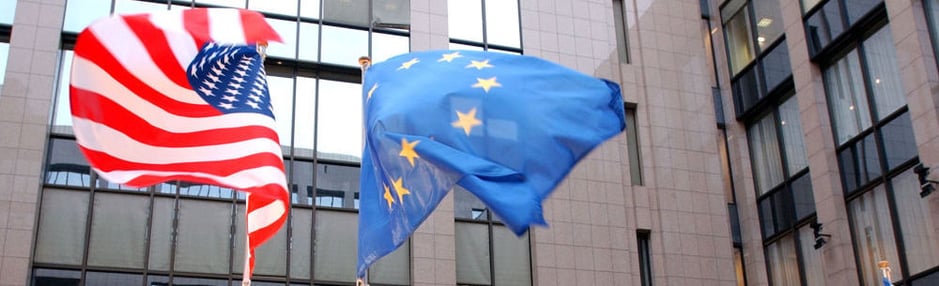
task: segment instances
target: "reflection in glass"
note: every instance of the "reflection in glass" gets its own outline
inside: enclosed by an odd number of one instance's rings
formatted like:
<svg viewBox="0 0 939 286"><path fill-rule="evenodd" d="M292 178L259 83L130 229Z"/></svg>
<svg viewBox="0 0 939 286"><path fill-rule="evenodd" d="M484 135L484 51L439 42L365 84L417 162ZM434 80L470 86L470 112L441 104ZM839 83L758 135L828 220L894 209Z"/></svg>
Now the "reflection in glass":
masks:
<svg viewBox="0 0 939 286"><path fill-rule="evenodd" d="M837 136L837 141L841 144L852 138L861 131L871 126L871 121L857 50L852 50L849 54L824 71L824 77L828 101L831 116Z"/></svg>
<svg viewBox="0 0 939 286"><path fill-rule="evenodd" d="M769 279L774 286L800 285L799 274L798 261L792 234L789 235L766 247L766 260L769 270Z"/></svg>
<svg viewBox="0 0 939 286"><path fill-rule="evenodd" d="M319 164L317 168L316 183L316 206L346 208L353 208L354 195L359 192L359 179L360 169L356 167L343 166L339 165Z"/></svg>
<svg viewBox="0 0 939 286"><path fill-rule="evenodd" d="M273 75L273 71L269 71L266 78L271 99L271 105L273 108L277 133L280 141L280 145L284 147L289 148L292 140L293 100L294 81L292 77L276 76Z"/></svg>
<svg viewBox="0 0 939 286"><path fill-rule="evenodd" d="M146 251L147 228L150 204L149 197L123 194L117 194L98 192L94 197L93 216L92 220L87 263L91 266L130 268L140 269L144 267L144 259Z"/></svg>
<svg viewBox="0 0 939 286"><path fill-rule="evenodd" d="M746 70L734 81L732 83L733 94L735 98L735 107L739 115L751 108L764 97L765 93L761 91L760 83L761 79L760 69L754 67Z"/></svg>
<svg viewBox="0 0 939 286"><path fill-rule="evenodd" d="M317 131L317 156L323 159L331 159L344 161L359 162L361 157L362 143L362 96L360 84L325 80L319 80L319 91L318 122L326 122L330 124L319 124Z"/></svg>
<svg viewBox="0 0 939 286"><path fill-rule="evenodd" d="M927 21L928 22L930 35L932 39L934 54L939 54L939 45L936 44L939 39L939 0L927 0L923 2L926 7L926 11ZM937 272L937 277L939 280L939 272Z"/></svg>
<svg viewBox="0 0 939 286"><path fill-rule="evenodd" d="M65 20L64 18L63 30L67 32L73 32L78 33L94 21L99 18L107 16L110 14L110 5L100 5L102 1L96 0L70 0L66 2Z"/></svg>
<svg viewBox="0 0 939 286"><path fill-rule="evenodd" d="M911 274L916 274L939 265L939 256L935 255L939 252L939 236L931 226L936 226L939 219L935 215L937 209L935 203L931 206L929 200L922 199L919 195L920 186L917 175L911 169L892 179L894 195L901 231L906 252L907 265Z"/></svg>
<svg viewBox="0 0 939 286"><path fill-rule="evenodd" d="M410 24L410 0L373 0L372 7L373 23L375 27L391 28L408 29Z"/></svg>
<svg viewBox="0 0 939 286"><path fill-rule="evenodd" d="M790 175L793 175L804 168L808 166L807 158L804 144L798 104L796 97L792 96L785 102L779 106L780 127L783 138L784 149L787 161L787 169Z"/></svg>
<svg viewBox="0 0 939 286"><path fill-rule="evenodd" d="M756 185L758 194L764 194L783 180L782 165L776 132L775 123L772 112L762 119L748 128L748 137L750 145L751 158Z"/></svg>
<svg viewBox="0 0 939 286"><path fill-rule="evenodd" d="M248 9L257 11L270 13L291 16L296 16L298 13L298 0L265 0L261 1L248 1ZM305 2L310 0L304 0Z"/></svg>
<svg viewBox="0 0 939 286"><path fill-rule="evenodd" d="M764 199L758 203L758 207L760 214L760 218L762 229L763 237L767 238L775 234L777 229L775 223L773 212L772 200L770 196L769 198Z"/></svg>
<svg viewBox="0 0 939 286"><path fill-rule="evenodd" d="M369 26L369 6L371 1L329 0L323 0L323 19L327 21L345 24L367 27Z"/></svg>
<svg viewBox="0 0 939 286"><path fill-rule="evenodd" d="M882 134L884 149L884 156L887 162L888 170L896 167L915 157L918 153L909 112L905 112L900 116L883 126L882 130Z"/></svg>
<svg viewBox="0 0 939 286"><path fill-rule="evenodd" d="M849 192L853 191L881 175L881 171L880 160L877 153L873 133L869 133L866 137L840 152L838 156L841 166L841 174L845 185L845 189Z"/></svg>
<svg viewBox="0 0 939 286"><path fill-rule="evenodd" d="M53 116L53 125L51 128L51 132L59 134L73 134L72 125L72 118L70 108L69 86L71 70L71 63L73 59L74 52L70 50L63 50L61 54L61 60L59 63L59 70L57 84L57 89L55 106L55 110Z"/></svg>
<svg viewBox="0 0 939 286"><path fill-rule="evenodd" d="M848 206L849 212L849 218L852 225L853 238L862 278L861 285L877 285L882 277L881 271L878 267L878 263L882 261L888 261L893 273L902 273L896 249L896 243L893 233L885 188L881 185L850 202ZM893 275L894 282L900 279L903 275Z"/></svg>
<svg viewBox="0 0 939 286"><path fill-rule="evenodd" d="M810 10L816 5L823 0L801 0L802 6L802 12L804 13Z"/></svg>
<svg viewBox="0 0 939 286"><path fill-rule="evenodd" d="M267 50L267 55L275 57L280 57L290 59L296 58L297 46L296 48L297 40L297 22L273 19L268 18L266 20L271 26L280 36L283 39L283 43L275 42L271 42Z"/></svg>
<svg viewBox="0 0 939 286"><path fill-rule="evenodd" d="M294 130L293 147L293 156L297 157L314 158L314 145L316 109L316 79L311 77L298 76L296 79L295 106L295 117L293 121L297 126Z"/></svg>
<svg viewBox="0 0 939 286"><path fill-rule="evenodd" d="M6 11L0 14L0 24L12 25L13 23L17 0L0 0L0 11ZM2 71L5 70L2 65L2 61L0 61L0 86L2 86Z"/></svg>
<svg viewBox="0 0 939 286"><path fill-rule="evenodd" d="M289 170L291 178L290 184L291 194L292 192L291 201L292 204L308 205L313 205L313 163L311 162L294 160L285 165Z"/></svg>
<svg viewBox="0 0 939 286"><path fill-rule="evenodd" d="M793 205L792 193L785 189L783 189L774 193L772 201L773 203L773 208L775 212L775 219L776 229L780 230L788 228L794 224L794 215L791 208Z"/></svg>
<svg viewBox="0 0 939 286"><path fill-rule="evenodd" d="M806 35L810 50L810 54L814 56L828 45L834 39L839 36L844 32L845 28L842 21L839 1L828 1L823 7L810 16L806 21Z"/></svg>
<svg viewBox="0 0 939 286"><path fill-rule="evenodd" d="M300 16L305 18L320 19L320 8L321 0L301 0L300 3Z"/></svg>
<svg viewBox="0 0 939 286"><path fill-rule="evenodd" d="M877 5L884 2L882 0L853 0L849 1L845 1L845 8L848 17L849 25L853 25L855 23L866 14L870 11Z"/></svg>
<svg viewBox="0 0 939 286"><path fill-rule="evenodd" d="M301 208L292 208L290 212L291 218L290 225L292 229L290 243L290 276L293 278L306 279L310 279L311 247L313 243L312 237L313 215L311 209Z"/></svg>
<svg viewBox="0 0 939 286"><path fill-rule="evenodd" d="M84 281L85 285L140 285L143 281L143 276L140 274L114 273L95 272L87 272Z"/></svg>
<svg viewBox="0 0 939 286"><path fill-rule="evenodd" d="M6 65L8 58L9 48L9 44L0 42L0 91L4 83L5 74L6 70ZM2 1L0 1L0 4L2 4Z"/></svg>
<svg viewBox="0 0 939 286"><path fill-rule="evenodd" d="M41 201L35 252L33 260L37 262L70 265L81 265L85 240L85 230L88 217L89 192L85 191L74 191L50 189L44 189Z"/></svg>
<svg viewBox="0 0 939 286"><path fill-rule="evenodd" d="M732 74L736 74L754 59L749 21L749 17L745 4L741 5L739 9L735 11L729 10L729 7L738 3L730 3L722 11L722 15L733 13L733 16L725 17L726 21L724 25L724 29L726 37L728 56L730 62ZM735 1L739 2L745 1Z"/></svg>
<svg viewBox="0 0 939 286"><path fill-rule="evenodd" d="M319 25L311 23L302 22L300 23L299 44L299 53L298 57L300 60L313 61L317 61L319 52Z"/></svg>
<svg viewBox="0 0 939 286"><path fill-rule="evenodd" d="M155 270L166 271L170 270L170 258L171 246L174 238L173 223L175 216L175 200L172 198L160 197L154 197L152 215L152 223L149 235L150 240L149 257L149 269Z"/></svg>
<svg viewBox="0 0 939 286"><path fill-rule="evenodd" d="M229 272L229 255L230 245L224 242L229 241L232 216L232 207L231 203L218 202L202 200L180 199L178 203L179 209L174 270L184 272L209 273L223 274Z"/></svg>
<svg viewBox="0 0 939 286"><path fill-rule="evenodd" d="M132 0L117 0L114 4L114 14L128 14L147 13L159 11L165 11L169 10L169 5L165 3L154 3Z"/></svg>
<svg viewBox="0 0 939 286"><path fill-rule="evenodd" d="M452 189L454 200L454 214L455 218L475 220L485 221L488 220L488 209L485 204L474 195L458 185Z"/></svg>
<svg viewBox="0 0 939 286"><path fill-rule="evenodd" d="M486 20L486 37L488 43L498 45L517 48L520 48L520 35L518 1L492 0L485 0Z"/></svg>
<svg viewBox="0 0 939 286"><path fill-rule="evenodd" d="M184 196L202 197L211 198L216 198L231 199L235 191L232 189L209 184L186 182L179 182L179 195Z"/></svg>
<svg viewBox="0 0 939 286"><path fill-rule="evenodd" d="M48 165L46 168L46 173L45 184L62 185L81 187L91 187L91 170L87 161L78 148L74 140L62 139L51 139L49 144Z"/></svg>
<svg viewBox="0 0 939 286"><path fill-rule="evenodd" d="M358 58L368 53L368 33L367 31L324 25L322 28L321 61L325 63L330 63L358 67Z"/></svg>
<svg viewBox="0 0 939 286"><path fill-rule="evenodd" d="M502 226L493 226L492 231L493 243L494 285L531 285L531 267L529 237L527 233L520 237L517 236L507 228Z"/></svg>
<svg viewBox="0 0 939 286"><path fill-rule="evenodd" d="M372 61L376 63L380 62L397 55L408 53L410 49L409 44L409 38L404 36L398 36L389 34L377 33L372 33Z"/></svg>
<svg viewBox="0 0 939 286"><path fill-rule="evenodd" d="M761 51L766 49L771 44L777 40L784 32L783 21L778 1L750 1L753 5L757 34L757 45ZM788 60L786 65L788 67ZM785 45L781 45L785 48Z"/></svg>
<svg viewBox="0 0 939 286"><path fill-rule="evenodd" d="M868 39L864 41L863 45L864 51L864 56L867 61L868 73L873 98L876 105L874 109L877 114L877 119L882 119L906 104L905 97L900 76L900 72L897 66L897 60L895 47L889 26L886 26Z"/></svg>
<svg viewBox="0 0 939 286"><path fill-rule="evenodd" d="M816 212L813 191L811 183L811 176L805 174L792 182L793 201L795 208L795 219L798 221Z"/></svg>
<svg viewBox="0 0 939 286"><path fill-rule="evenodd" d="M785 80L791 76L790 61L788 53L788 48L784 40L764 57L764 58L760 60L764 75L767 93L771 92Z"/></svg>
<svg viewBox="0 0 939 286"><path fill-rule="evenodd" d="M315 227L316 239L314 243L314 272L317 280L343 282L354 282L354 277L357 255L357 242L358 218L357 214L344 212L318 210L315 215Z"/></svg>
<svg viewBox="0 0 939 286"><path fill-rule="evenodd" d="M457 39L475 42L483 42L482 4L482 0L451 0L447 2L448 10L448 19L449 37L452 39Z"/></svg>
<svg viewBox="0 0 939 286"><path fill-rule="evenodd" d="M461 222L455 222L456 266L456 280L458 284L491 285L489 239L488 225L475 223Z"/></svg>

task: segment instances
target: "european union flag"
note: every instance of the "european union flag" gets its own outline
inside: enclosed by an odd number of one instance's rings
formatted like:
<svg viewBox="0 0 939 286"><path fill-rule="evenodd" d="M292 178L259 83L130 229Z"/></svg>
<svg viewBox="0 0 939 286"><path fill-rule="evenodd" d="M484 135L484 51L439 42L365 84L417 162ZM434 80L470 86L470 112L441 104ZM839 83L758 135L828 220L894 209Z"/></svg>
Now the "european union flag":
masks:
<svg viewBox="0 0 939 286"><path fill-rule="evenodd" d="M516 234L523 234L531 224L545 225L541 203L579 160L595 147L624 129L623 104L618 86L534 57L473 51L426 51L401 55L374 65L366 71L363 92L366 135L361 168L358 277L363 277L368 266L403 243L431 212L454 185L458 184L477 196Z"/></svg>

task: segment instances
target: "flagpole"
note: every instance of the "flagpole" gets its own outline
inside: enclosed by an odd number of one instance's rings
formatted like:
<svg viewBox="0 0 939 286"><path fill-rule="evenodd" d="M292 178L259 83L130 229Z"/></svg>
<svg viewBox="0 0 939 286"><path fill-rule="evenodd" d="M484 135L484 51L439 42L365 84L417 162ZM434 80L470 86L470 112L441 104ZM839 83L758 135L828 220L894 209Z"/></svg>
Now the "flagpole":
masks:
<svg viewBox="0 0 939 286"><path fill-rule="evenodd" d="M878 263L878 266L882 271L883 278L886 278L885 284L888 282L892 283L892 280L890 274L891 269L889 267L889 263L887 260L883 260Z"/></svg>
<svg viewBox="0 0 939 286"><path fill-rule="evenodd" d="M248 208L250 193L246 193L245 200L245 242L243 275L242 286L250 286L252 273L251 262L252 257L251 256L250 240L248 220ZM257 51L261 58L262 69L266 56L266 49L268 46L268 42L258 42L256 47Z"/></svg>
<svg viewBox="0 0 939 286"><path fill-rule="evenodd" d="M360 64L361 72L361 80L360 80L363 90L367 87L364 86L365 80L365 75L367 70L371 64L371 59L367 56L363 56L358 58L358 63ZM366 270L364 277L357 277L356 282L356 286L367 286L368 274ZM363 128L362 139L362 148L364 151L365 139L365 128ZM363 101L363 117L365 117L365 106L366 102ZM365 123L364 118L363 119L363 123Z"/></svg>

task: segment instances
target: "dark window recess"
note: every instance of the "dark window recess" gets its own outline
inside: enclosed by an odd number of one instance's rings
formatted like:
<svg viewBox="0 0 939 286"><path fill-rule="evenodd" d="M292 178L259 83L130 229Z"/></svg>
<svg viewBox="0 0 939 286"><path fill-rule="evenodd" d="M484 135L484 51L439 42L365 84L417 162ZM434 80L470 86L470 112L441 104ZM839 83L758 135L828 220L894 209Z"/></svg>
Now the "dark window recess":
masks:
<svg viewBox="0 0 939 286"><path fill-rule="evenodd" d="M756 66L752 66L749 70L743 72L741 76L732 82L732 88L735 101L735 109L738 117L755 106L758 101L762 99L764 95L760 86L760 82L759 80L761 77Z"/></svg>
<svg viewBox="0 0 939 286"><path fill-rule="evenodd" d="M811 179L807 172L800 177L794 180L791 186L793 193L793 200L795 207L795 218L797 222L816 212L811 181Z"/></svg>
<svg viewBox="0 0 939 286"><path fill-rule="evenodd" d="M905 112L900 116L894 119L882 128L882 137L888 169L893 169L915 157L918 153L909 112Z"/></svg>
<svg viewBox="0 0 939 286"><path fill-rule="evenodd" d="M854 191L881 175L880 159L878 158L877 149L874 138L874 133L868 133L864 138L848 144L846 148L839 152L839 160L844 186L849 193Z"/></svg>
<svg viewBox="0 0 939 286"><path fill-rule="evenodd" d="M651 259L650 236L650 230L638 230L637 235L639 254L639 261L641 284L643 286L649 286L653 285L652 280L652 263Z"/></svg>
<svg viewBox="0 0 939 286"><path fill-rule="evenodd" d="M788 188L784 187L773 191L771 195L765 196L759 203L759 208L763 230L764 238L769 238L786 229L794 225L796 221L796 216L793 212L793 195Z"/></svg>
<svg viewBox="0 0 939 286"><path fill-rule="evenodd" d="M720 88L716 87L712 87L712 95L715 111L717 124L722 125L726 124L726 122L721 96Z"/></svg>
<svg viewBox="0 0 939 286"><path fill-rule="evenodd" d="M760 64L763 69L766 89L766 93L770 93L776 89L783 81L790 77L792 73L790 67L790 63L787 44L784 41L779 44L771 51L766 54L763 59L760 60Z"/></svg>
<svg viewBox="0 0 939 286"><path fill-rule="evenodd" d="M728 212L730 221L731 231L733 241L734 245L742 245L742 239L738 212L736 204L728 204Z"/></svg>
<svg viewBox="0 0 939 286"><path fill-rule="evenodd" d="M914 286L930 286L939 285L939 269L935 269L932 273L925 276L913 279L911 285Z"/></svg>

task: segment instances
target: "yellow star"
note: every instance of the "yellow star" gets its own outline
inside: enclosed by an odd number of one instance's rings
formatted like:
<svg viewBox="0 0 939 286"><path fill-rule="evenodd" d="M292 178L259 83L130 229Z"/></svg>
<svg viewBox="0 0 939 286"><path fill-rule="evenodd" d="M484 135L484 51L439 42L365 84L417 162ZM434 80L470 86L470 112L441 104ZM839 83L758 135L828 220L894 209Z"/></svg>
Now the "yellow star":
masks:
<svg viewBox="0 0 939 286"><path fill-rule="evenodd" d="M379 84L375 83L368 92L367 95L367 100L369 100L372 96L375 90L377 89L378 85Z"/></svg>
<svg viewBox="0 0 939 286"><path fill-rule="evenodd" d="M470 64L466 66L466 68L470 68L474 67L479 70L483 69L484 68L491 68L495 66L489 64L489 60L488 59L483 61L477 61L473 60L472 59Z"/></svg>
<svg viewBox="0 0 939 286"><path fill-rule="evenodd" d="M389 209L391 208L393 203L394 203L394 199L389 190L388 186L384 185L383 186L384 190L384 194L383 196L384 198L387 202Z"/></svg>
<svg viewBox="0 0 939 286"><path fill-rule="evenodd" d="M414 158L420 158L420 156L415 152L414 147L421 141L417 140L413 142L408 142L406 138L401 138L401 144L402 146L399 155L407 158L411 166L414 167Z"/></svg>
<svg viewBox="0 0 939 286"><path fill-rule="evenodd" d="M417 58L414 58L410 60L401 64L401 66L396 70L408 69L413 65L420 62Z"/></svg>
<svg viewBox="0 0 939 286"><path fill-rule="evenodd" d="M448 54L444 54L443 53L442 58L438 59L438 62L446 61L447 62L452 62L453 59L458 58L463 56L459 54L459 51L455 51L455 52Z"/></svg>
<svg viewBox="0 0 939 286"><path fill-rule="evenodd" d="M494 77L487 79L477 78L477 83L472 85L472 87L477 88L483 88L487 94L491 87L501 87L501 84L496 81L496 77Z"/></svg>
<svg viewBox="0 0 939 286"><path fill-rule="evenodd" d="M475 117L476 113L476 108L472 108L468 113L463 113L459 111L456 111L458 116L458 120L451 123L453 127L462 128L468 137L471 131L474 126L482 125L482 122Z"/></svg>
<svg viewBox="0 0 939 286"><path fill-rule="evenodd" d="M400 176L393 184L393 188L394 188L400 202L403 204L403 196L405 195L409 195L410 193L408 189L404 188L402 179Z"/></svg>

